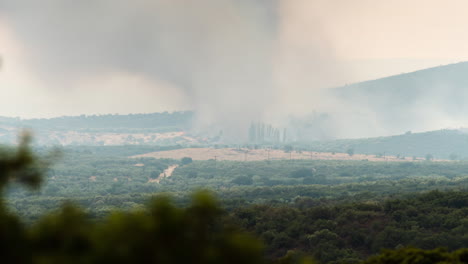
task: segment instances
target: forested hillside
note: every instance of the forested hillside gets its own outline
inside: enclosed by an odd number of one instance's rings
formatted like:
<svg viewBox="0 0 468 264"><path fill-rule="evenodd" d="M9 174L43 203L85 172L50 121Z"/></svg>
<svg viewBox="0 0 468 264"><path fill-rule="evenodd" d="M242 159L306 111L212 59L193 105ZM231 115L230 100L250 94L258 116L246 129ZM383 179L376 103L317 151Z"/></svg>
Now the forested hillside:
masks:
<svg viewBox="0 0 468 264"><path fill-rule="evenodd" d="M317 151L338 152L346 152L353 149L354 153L376 155L380 157L387 155L402 157L418 157L435 159L458 160L464 160L468 158L468 133L463 130L440 130L420 133L414 133L408 132L402 135L386 137L324 141L317 141L312 143L292 144L299 149L307 147L309 149Z"/></svg>
<svg viewBox="0 0 468 264"><path fill-rule="evenodd" d="M401 113L410 114L405 112L401 112L413 107L418 100L434 95L445 95L438 98L434 98L436 102L443 105L445 110L448 114L461 115L460 109L464 109L465 102L468 95L465 88L468 86L468 80L466 77L468 70L468 61L459 63L435 67L414 72L401 74L375 80L367 81L336 88L334 92L345 99L350 100L356 100L360 103L364 103L368 105L382 113L387 111L388 117L395 115L395 111L400 111Z"/></svg>
<svg viewBox="0 0 468 264"><path fill-rule="evenodd" d="M374 122L372 130L377 128L381 131L385 131L389 134L395 134L410 130L424 129L431 130L445 128L454 124L461 124L465 123L468 112L466 105L468 94L466 87L468 87L468 61L454 64L446 65L369 81L357 83L337 88L332 90L333 95L341 99L348 112L359 112L364 119L370 122L356 125L365 127Z"/></svg>

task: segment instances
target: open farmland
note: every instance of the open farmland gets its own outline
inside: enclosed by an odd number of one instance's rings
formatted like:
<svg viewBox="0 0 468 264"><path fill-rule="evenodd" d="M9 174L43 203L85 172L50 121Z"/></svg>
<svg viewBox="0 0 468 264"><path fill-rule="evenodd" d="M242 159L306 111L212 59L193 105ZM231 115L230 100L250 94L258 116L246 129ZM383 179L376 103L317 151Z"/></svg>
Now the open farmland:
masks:
<svg viewBox="0 0 468 264"><path fill-rule="evenodd" d="M234 161L251 161L274 160L285 160L292 159L296 160L300 159L321 160L357 160L380 161L413 161L413 157L405 157L398 158L394 156L390 156L380 157L373 155L356 154L352 155L345 153L319 152L305 151L293 151L289 152L281 150L268 149L224 148L185 148L181 149L155 152L132 156L134 158L148 158L146 157L159 158L180 159L184 157L189 157L195 160L208 160L212 159ZM423 160L421 157L415 160Z"/></svg>

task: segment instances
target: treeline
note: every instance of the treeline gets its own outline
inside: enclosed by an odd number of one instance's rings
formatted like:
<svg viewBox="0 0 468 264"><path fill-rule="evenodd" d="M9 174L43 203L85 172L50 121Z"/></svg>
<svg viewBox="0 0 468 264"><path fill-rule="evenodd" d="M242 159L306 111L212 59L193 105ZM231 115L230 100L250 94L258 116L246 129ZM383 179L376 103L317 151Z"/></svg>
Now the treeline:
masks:
<svg viewBox="0 0 468 264"><path fill-rule="evenodd" d="M259 122L256 123L252 122L249 128L249 142L254 144L271 143L275 143L286 142L287 138L286 129L281 130L278 128L276 128L270 124Z"/></svg>
<svg viewBox="0 0 468 264"><path fill-rule="evenodd" d="M17 127L31 127L35 129L56 130L120 130L124 129L128 130L135 129L167 129L170 131L175 131L187 129L191 124L193 119L194 113L189 111L170 112L143 114L136 114L120 115L116 114L94 115L67 116L52 118L26 119L12 118L0 118L0 124L11 125Z"/></svg>

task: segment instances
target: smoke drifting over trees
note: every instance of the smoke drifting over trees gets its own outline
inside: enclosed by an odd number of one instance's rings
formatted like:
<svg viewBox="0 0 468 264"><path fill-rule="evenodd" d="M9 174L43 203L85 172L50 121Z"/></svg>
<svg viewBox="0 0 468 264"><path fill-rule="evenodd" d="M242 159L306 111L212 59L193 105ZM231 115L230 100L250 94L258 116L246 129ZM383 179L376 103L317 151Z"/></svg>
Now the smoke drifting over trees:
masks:
<svg viewBox="0 0 468 264"><path fill-rule="evenodd" d="M130 105L151 105L152 100L171 102L181 110L195 110L197 118L193 129L218 131L222 129L226 137L247 139L250 122L266 122L277 127L288 127L288 131L294 136L314 130L315 134L333 137L348 137L386 135L410 130L439 129L441 122L418 124L419 116L401 121L395 111L376 110L352 99L347 101L331 96L327 88L343 84L350 72L344 65L328 36L329 27L322 27L323 8L336 12L336 18L348 19L345 3L302 0L203 0L197 1L175 0L109 0L87 1L58 0L34 1L1 0L0 5L0 34L2 23L7 24L24 50L23 58L37 79L28 86L41 85L57 98L65 113L57 111L56 115L69 114L76 106L74 100L78 98L82 104L109 105L100 112L105 114L107 109L128 109ZM330 114L328 120L309 119L313 112ZM391 127L380 118L382 114L393 116ZM305 128L296 132L290 124L299 122ZM4 69L12 64L5 56ZM145 112L160 111L148 107Z"/></svg>
<svg viewBox="0 0 468 264"><path fill-rule="evenodd" d="M245 130L251 122L273 117L287 109L277 107L284 98L297 99L299 93L316 87L297 83L304 81L300 74L311 75L310 69L327 68L323 63L330 59L321 38L322 34L315 28L306 28L307 42L293 29L298 26L296 11L308 1L298 1L294 7L286 1L257 1L209 0L196 1L170 0L156 0L119 1L101 0L96 2L51 0L38 2L30 1L8 1L2 1L0 15L5 17L12 26L26 48L33 67L50 88L62 92L66 89L70 89L71 83L110 73L121 73L143 75L145 79L167 82L176 89L180 89L189 99L189 108L195 109L199 116L198 124L202 127L216 123L234 134ZM306 106L299 106L300 110L314 108L309 99ZM307 53L301 44L315 44ZM313 66L298 72L298 65L307 66ZM294 74L294 82L287 79ZM287 106L297 106L301 101Z"/></svg>

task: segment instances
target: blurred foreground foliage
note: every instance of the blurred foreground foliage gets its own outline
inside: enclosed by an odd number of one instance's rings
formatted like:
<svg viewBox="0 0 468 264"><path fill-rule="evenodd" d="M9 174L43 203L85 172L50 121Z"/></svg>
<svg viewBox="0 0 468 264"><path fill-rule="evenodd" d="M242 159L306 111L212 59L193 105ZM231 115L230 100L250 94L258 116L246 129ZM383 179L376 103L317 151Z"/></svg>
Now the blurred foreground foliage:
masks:
<svg viewBox="0 0 468 264"><path fill-rule="evenodd" d="M161 197L150 204L146 210L130 212L115 212L98 222L92 220L81 210L67 203L56 212L44 216L32 225L26 225L15 215L9 212L2 201L0 209L0 253L3 263L263 263L262 246L258 241L246 234L221 223L221 209L211 195L205 192L198 192L193 197L190 205L185 208L176 207L168 198ZM6 185L11 182L18 182L33 188L39 187L44 172L47 168L49 159L41 159L33 154L29 147L30 137L25 136L17 149L3 148L0 154L0 191L4 191Z"/></svg>
<svg viewBox="0 0 468 264"><path fill-rule="evenodd" d="M233 219L227 219L216 200L207 192L198 192L193 196L189 205L185 207L175 206L168 197L160 197L152 202L145 210L137 210L130 212L114 212L102 219L96 220L88 216L85 212L70 204L65 204L58 211L48 214L31 224L24 224L19 217L9 211L2 200L0 206L0 253L3 263L266 263L271 261L265 259L262 244L256 239L232 225ZM43 159L34 155L28 145L30 138L26 136L16 149L3 149L0 153L0 190L2 197L5 187L11 182L18 182L32 188L38 188L50 162L50 158ZM468 263L468 250L464 249L450 253L443 250L425 250L404 248L392 251L385 251L380 255L368 259L365 263ZM277 263L313 263L299 250L289 250L284 256L273 261ZM325 229L307 237L312 244L323 239L334 235L331 231ZM327 247L323 247L322 254L330 254ZM354 259L346 263L359 262Z"/></svg>
<svg viewBox="0 0 468 264"><path fill-rule="evenodd" d="M25 231L22 244L29 245L29 251L34 257L32 263L262 263L262 255L261 244L248 235L222 225L218 216L220 211L211 196L205 193L197 193L193 198L191 205L186 208L177 208L166 198L157 199L149 206L147 211L123 212L116 212L100 222L93 222L80 210L70 205L65 205L59 212L46 216ZM31 262L23 255L19 255L22 261Z"/></svg>

